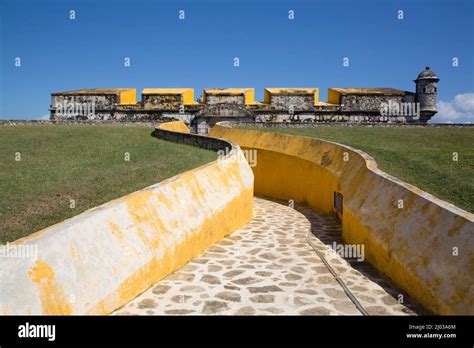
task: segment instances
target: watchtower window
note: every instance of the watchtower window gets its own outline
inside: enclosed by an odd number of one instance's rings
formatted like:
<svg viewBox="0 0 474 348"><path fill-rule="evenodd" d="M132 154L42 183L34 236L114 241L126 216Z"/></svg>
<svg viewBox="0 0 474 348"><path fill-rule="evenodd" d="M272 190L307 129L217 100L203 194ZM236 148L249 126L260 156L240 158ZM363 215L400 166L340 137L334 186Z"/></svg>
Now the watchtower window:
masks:
<svg viewBox="0 0 474 348"><path fill-rule="evenodd" d="M437 90L437 87L434 87L434 91L436 94Z"/></svg>
<svg viewBox="0 0 474 348"><path fill-rule="evenodd" d="M423 93L426 93L426 87L423 87Z"/></svg>

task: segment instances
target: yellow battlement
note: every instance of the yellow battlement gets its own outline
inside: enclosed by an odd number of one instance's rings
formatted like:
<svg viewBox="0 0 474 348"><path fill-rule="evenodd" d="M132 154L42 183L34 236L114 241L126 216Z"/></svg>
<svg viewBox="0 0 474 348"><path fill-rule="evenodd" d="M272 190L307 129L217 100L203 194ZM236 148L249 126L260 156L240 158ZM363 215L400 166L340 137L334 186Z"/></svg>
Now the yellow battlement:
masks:
<svg viewBox="0 0 474 348"><path fill-rule="evenodd" d="M314 95L314 102L315 106L318 102L319 96L319 88L264 88L264 103L270 104L272 95L277 95L294 96L298 95L303 96Z"/></svg>
<svg viewBox="0 0 474 348"><path fill-rule="evenodd" d="M328 103L333 104L340 104L340 97L347 95L361 95L374 96L378 95L385 96L396 96L413 95L413 93L398 89L390 88L328 88Z"/></svg>
<svg viewBox="0 0 474 348"><path fill-rule="evenodd" d="M183 104L186 105L195 104L194 95L194 89L192 88L146 88L142 90L142 95L181 95Z"/></svg>
<svg viewBox="0 0 474 348"><path fill-rule="evenodd" d="M207 97L211 95L216 96L228 96L243 95L244 97L245 105L255 104L254 89L252 88L207 88L203 90L203 102L206 103Z"/></svg>
<svg viewBox="0 0 474 348"><path fill-rule="evenodd" d="M94 88L92 89L84 89L69 91L60 92L56 92L51 94L53 96L73 96L77 95L84 96L111 95L117 95L119 98L119 105L131 105L136 104L136 88Z"/></svg>

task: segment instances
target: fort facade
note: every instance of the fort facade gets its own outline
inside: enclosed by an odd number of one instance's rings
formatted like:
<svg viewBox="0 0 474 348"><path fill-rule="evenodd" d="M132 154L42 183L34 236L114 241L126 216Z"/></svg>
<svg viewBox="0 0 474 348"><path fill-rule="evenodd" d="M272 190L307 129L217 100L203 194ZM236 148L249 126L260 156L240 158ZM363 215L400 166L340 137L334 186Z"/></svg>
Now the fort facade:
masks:
<svg viewBox="0 0 474 348"><path fill-rule="evenodd" d="M141 94L141 100L137 101L136 88L112 88L86 89L52 93L50 112L50 119L55 121L72 120L159 121L179 120L185 122L194 133L205 134L218 122L223 121L254 122L258 123L279 122L303 123L326 122L388 123L424 124L436 113L437 88L438 76L427 66L414 81L416 85L416 93L392 88L328 88L328 102L319 101L319 88L265 88L263 102L255 101L254 88L216 88L204 89L202 96L196 101L193 88L145 88Z"/></svg>

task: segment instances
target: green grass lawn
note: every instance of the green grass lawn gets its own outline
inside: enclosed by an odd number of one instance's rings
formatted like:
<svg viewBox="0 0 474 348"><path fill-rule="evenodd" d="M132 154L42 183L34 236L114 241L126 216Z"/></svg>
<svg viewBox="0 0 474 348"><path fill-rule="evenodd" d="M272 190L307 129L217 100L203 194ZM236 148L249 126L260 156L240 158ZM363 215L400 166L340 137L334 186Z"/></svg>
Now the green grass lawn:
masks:
<svg viewBox="0 0 474 348"><path fill-rule="evenodd" d="M313 128L253 128L259 130L279 132L318 138L332 141L347 145L364 151L374 157L380 169L404 181L412 184L440 198L456 205L470 212L474 212L474 128L395 127L371 127L321 126ZM453 161L453 152L458 152L458 161Z"/></svg>
<svg viewBox="0 0 474 348"><path fill-rule="evenodd" d="M22 125L18 126L0 126L0 243L9 242L78 214L88 209L122 196L216 159L217 153L193 147L159 140L151 136L152 128L123 126L89 126L77 125L65 126L43 125ZM21 154L21 161L15 161L16 152ZM125 161L125 152L130 153L130 161ZM75 208L70 208L71 200L75 200Z"/></svg>

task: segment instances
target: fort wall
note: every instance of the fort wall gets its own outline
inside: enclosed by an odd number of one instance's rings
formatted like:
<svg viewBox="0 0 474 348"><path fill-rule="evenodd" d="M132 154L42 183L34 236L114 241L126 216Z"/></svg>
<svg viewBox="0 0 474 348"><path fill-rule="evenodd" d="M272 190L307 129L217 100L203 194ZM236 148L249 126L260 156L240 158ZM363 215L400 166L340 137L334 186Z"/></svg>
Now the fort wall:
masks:
<svg viewBox="0 0 474 348"><path fill-rule="evenodd" d="M206 133L217 121L225 120L234 121L275 122L309 123L316 122L361 122L384 123L425 123L437 111L432 106L432 98L436 99L436 94L418 95L414 93L390 88L331 88L328 92L328 102L319 102L319 88L265 88L263 102L255 102L253 88L227 88L203 89L202 100L194 101L194 88L147 88L142 91L141 101L135 101L135 89L106 89L84 90L52 93L51 119L56 121L76 119L85 120L150 121L180 120L191 126L191 130ZM81 113L82 108L75 109L61 106L75 103L80 105L94 103L94 113ZM415 104L419 99L424 103L421 107L405 109L401 104ZM384 113L384 105L396 106L395 110ZM236 110L235 105L247 111ZM420 119L420 109L425 111Z"/></svg>

